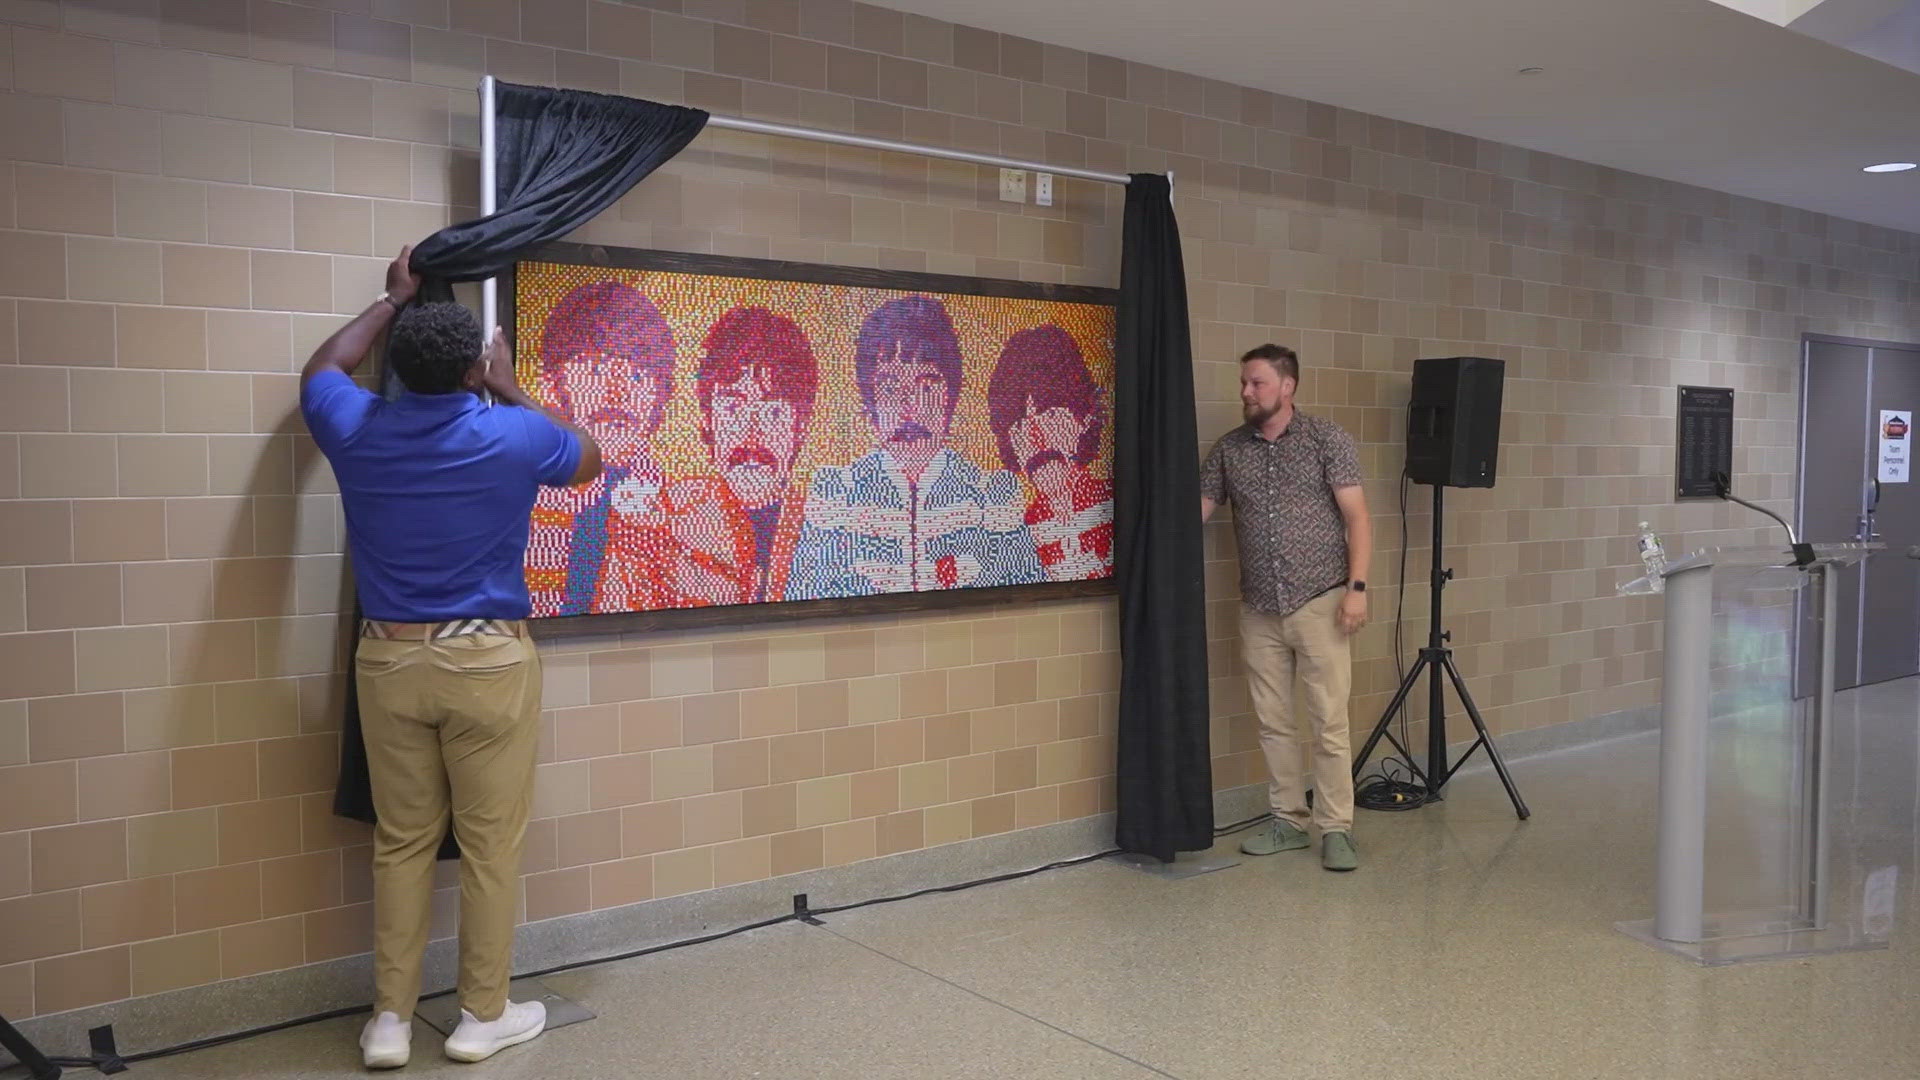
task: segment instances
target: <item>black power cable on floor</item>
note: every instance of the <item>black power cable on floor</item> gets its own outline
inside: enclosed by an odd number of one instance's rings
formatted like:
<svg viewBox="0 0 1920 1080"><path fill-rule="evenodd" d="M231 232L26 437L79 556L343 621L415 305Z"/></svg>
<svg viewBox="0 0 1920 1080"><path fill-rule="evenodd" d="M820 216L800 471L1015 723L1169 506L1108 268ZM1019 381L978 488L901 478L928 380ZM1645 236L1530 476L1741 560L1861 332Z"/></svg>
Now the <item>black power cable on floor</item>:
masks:
<svg viewBox="0 0 1920 1080"><path fill-rule="evenodd" d="M1380 764L1378 773L1356 787L1354 798L1356 806L1375 811L1404 811L1418 808L1431 800L1425 787L1402 777L1412 775L1402 773L1397 758L1384 758Z"/></svg>
<svg viewBox="0 0 1920 1080"><path fill-rule="evenodd" d="M989 884L1002 883L1101 860L1121 852L1117 848L972 881L819 909L806 907L804 894L796 897L796 909L792 913L703 936L671 942L619 954L568 963L513 976L515 980L541 977L589 967L635 959L663 952L712 942L794 921L817 922L817 917L942 893L954 893ZM49 1063L64 1068L95 1068L104 1071L123 1071L125 1066L222 1046L315 1023L371 1013L371 1004L332 1010L223 1035L209 1037L169 1047L121 1057L49 1057ZM1218 838L1265 820L1269 815L1263 814L1212 831ZM451 988L421 995L420 1000L434 1000L456 992Z"/></svg>
<svg viewBox="0 0 1920 1080"><path fill-rule="evenodd" d="M1213 833L1217 839L1238 832L1267 820L1271 818L1271 813L1263 813L1229 825L1216 828Z"/></svg>
<svg viewBox="0 0 1920 1080"><path fill-rule="evenodd" d="M1354 797L1356 806L1376 811L1401 811L1413 809L1426 804L1430 797L1425 787L1412 781L1415 771L1410 763L1389 754L1381 758L1375 774L1357 783ZM1402 540L1400 550L1393 649L1398 682L1404 682L1406 673L1404 658L1404 601L1407 576L1408 544L1407 510L1410 476L1403 467L1399 488L1399 517ZM1403 708L1399 713L1400 745L1408 743L1407 710Z"/></svg>

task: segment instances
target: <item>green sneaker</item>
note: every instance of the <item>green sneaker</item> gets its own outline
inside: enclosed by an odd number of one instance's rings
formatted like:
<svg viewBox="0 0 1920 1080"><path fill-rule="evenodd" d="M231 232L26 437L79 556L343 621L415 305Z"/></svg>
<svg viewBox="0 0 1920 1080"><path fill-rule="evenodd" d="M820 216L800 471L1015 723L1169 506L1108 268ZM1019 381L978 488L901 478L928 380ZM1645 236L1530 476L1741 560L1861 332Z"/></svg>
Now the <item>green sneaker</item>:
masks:
<svg viewBox="0 0 1920 1080"><path fill-rule="evenodd" d="M1257 856L1271 855L1283 851L1308 848L1310 841L1306 832L1284 821L1274 819L1241 843L1240 850L1244 853Z"/></svg>
<svg viewBox="0 0 1920 1080"><path fill-rule="evenodd" d="M1352 871L1358 867L1357 853L1349 833L1343 832L1334 832L1323 835L1322 854L1322 863L1324 868L1334 871Z"/></svg>

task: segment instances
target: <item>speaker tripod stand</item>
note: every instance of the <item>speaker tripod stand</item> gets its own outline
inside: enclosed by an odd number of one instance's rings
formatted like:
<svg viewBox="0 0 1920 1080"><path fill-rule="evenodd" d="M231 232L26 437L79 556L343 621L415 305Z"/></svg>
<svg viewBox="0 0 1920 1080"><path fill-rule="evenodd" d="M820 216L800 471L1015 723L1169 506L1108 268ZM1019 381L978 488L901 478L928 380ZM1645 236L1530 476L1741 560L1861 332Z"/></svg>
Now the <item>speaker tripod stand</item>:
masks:
<svg viewBox="0 0 1920 1080"><path fill-rule="evenodd" d="M63 1070L49 1062L43 1054L2 1016L0 1016L0 1047L13 1056L17 1062L27 1070L26 1075L33 1080L58 1080Z"/></svg>
<svg viewBox="0 0 1920 1080"><path fill-rule="evenodd" d="M1442 568L1443 510L1444 484L1433 484L1433 513L1432 570L1428 642L1398 687L1397 692L1354 761L1353 774L1356 779L1383 736L1399 751L1425 788L1428 799L1440 799L1442 789L1475 750L1484 747L1521 821L1531 814L1518 791L1453 658L1450 632L1443 629L1443 592L1454 571ZM1424 772L1414 762L1414 756L1391 731L1392 723L1406 705L1423 672L1429 679L1428 762ZM1448 764L1445 723L1445 684L1450 681L1479 736L1456 763Z"/></svg>

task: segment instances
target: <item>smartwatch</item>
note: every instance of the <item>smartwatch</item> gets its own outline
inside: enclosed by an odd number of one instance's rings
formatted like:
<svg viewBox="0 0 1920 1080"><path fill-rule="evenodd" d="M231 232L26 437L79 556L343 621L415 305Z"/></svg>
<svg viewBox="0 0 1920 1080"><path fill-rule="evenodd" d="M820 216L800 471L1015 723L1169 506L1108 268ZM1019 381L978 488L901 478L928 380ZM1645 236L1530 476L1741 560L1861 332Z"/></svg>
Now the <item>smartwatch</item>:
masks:
<svg viewBox="0 0 1920 1080"><path fill-rule="evenodd" d="M1356 579L1348 582L1347 586L1351 591L1365 593L1367 586L1365 581Z"/></svg>

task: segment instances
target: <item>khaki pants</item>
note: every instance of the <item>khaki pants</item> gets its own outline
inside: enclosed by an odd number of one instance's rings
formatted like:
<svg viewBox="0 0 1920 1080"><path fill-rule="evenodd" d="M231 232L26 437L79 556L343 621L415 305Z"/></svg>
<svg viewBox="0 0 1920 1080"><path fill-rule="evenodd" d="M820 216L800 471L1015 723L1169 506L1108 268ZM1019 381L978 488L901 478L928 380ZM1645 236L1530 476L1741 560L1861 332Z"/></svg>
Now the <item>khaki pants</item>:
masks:
<svg viewBox="0 0 1920 1080"><path fill-rule="evenodd" d="M1310 821L1323 832L1352 830L1353 792L1348 708L1352 681L1349 637L1337 626L1337 613L1345 591L1337 588L1313 600L1288 616L1273 616L1241 607L1241 639L1251 694L1260 725L1260 739L1271 775L1270 804L1274 816L1304 830L1309 823L1305 784L1310 771L1315 797ZM1303 726L1294 705L1296 681L1307 715Z"/></svg>
<svg viewBox="0 0 1920 1080"><path fill-rule="evenodd" d="M436 852L450 821L461 848L458 991L462 1006L480 1020L498 1019L506 1005L516 913L521 849L529 813L538 740L542 676L539 656L531 640L491 632L433 640L360 639L355 667L377 824L373 853L376 1009L411 1017L420 991L420 969L428 938Z"/></svg>

